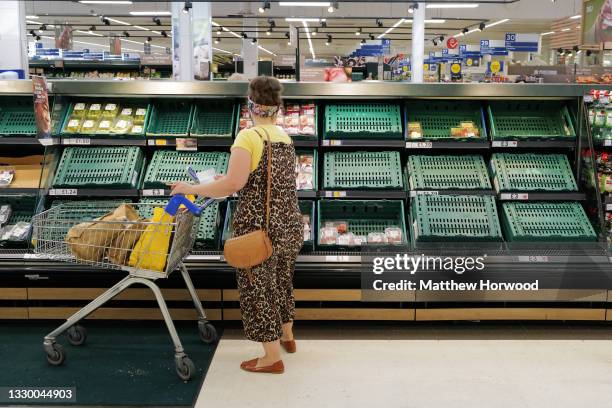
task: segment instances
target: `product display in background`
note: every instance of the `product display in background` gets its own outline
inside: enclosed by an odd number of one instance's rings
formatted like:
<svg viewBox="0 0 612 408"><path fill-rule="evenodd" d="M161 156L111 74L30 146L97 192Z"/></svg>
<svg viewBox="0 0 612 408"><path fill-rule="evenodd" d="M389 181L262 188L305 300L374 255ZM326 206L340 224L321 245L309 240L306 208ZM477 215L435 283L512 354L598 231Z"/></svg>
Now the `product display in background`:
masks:
<svg viewBox="0 0 612 408"><path fill-rule="evenodd" d="M145 104L140 105L132 104L120 104L116 102L74 102L69 110L68 118L64 125L63 134L70 134L101 135L131 135L144 136L145 122L148 112L148 106Z"/></svg>
<svg viewBox="0 0 612 408"><path fill-rule="evenodd" d="M296 188L299 190L315 190L315 184L314 180L317 174L314 171L314 154L298 153L296 156Z"/></svg>
<svg viewBox="0 0 612 408"><path fill-rule="evenodd" d="M300 104L287 102L280 110L277 116L277 126L282 127L289 136L315 136L317 132L316 127L316 105L313 103L304 103ZM246 104L242 104L240 109L239 126L239 130L254 127Z"/></svg>

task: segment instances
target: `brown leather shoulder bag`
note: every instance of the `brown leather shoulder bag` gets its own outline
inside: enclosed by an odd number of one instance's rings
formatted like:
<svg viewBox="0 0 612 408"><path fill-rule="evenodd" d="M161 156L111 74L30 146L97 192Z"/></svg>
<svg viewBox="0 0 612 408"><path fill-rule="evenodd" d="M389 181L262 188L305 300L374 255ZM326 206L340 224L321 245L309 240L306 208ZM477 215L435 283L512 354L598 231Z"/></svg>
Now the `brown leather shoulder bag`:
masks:
<svg viewBox="0 0 612 408"><path fill-rule="evenodd" d="M236 268L249 270L255 266L261 264L271 256L273 251L272 244L267 232L269 230L270 218L271 171L272 161L272 151L270 138L267 131L263 129L267 139L267 150L268 154L267 171L267 182L265 204L265 229L259 229L243 235L228 239L225 244L224 249L224 258L229 265ZM255 130L261 138L261 134L255 129Z"/></svg>

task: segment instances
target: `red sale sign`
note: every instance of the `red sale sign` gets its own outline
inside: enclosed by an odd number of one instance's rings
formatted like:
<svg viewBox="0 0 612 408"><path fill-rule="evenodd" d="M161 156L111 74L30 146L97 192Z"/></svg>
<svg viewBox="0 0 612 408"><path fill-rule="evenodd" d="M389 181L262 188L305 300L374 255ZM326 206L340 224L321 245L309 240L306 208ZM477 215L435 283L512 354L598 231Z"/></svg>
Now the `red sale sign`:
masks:
<svg viewBox="0 0 612 408"><path fill-rule="evenodd" d="M447 48L450 49L456 49L458 45L458 41L453 37L450 37L447 41Z"/></svg>

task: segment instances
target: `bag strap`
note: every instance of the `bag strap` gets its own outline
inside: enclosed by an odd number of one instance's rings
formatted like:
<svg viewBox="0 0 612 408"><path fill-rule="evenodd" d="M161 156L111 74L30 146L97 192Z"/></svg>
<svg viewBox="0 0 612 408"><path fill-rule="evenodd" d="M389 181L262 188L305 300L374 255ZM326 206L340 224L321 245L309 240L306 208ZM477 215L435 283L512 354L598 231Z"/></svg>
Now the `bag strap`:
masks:
<svg viewBox="0 0 612 408"><path fill-rule="evenodd" d="M265 213L266 225L265 232L269 231L270 215L270 205L271 187L272 153L271 142L269 134L265 128L262 128L266 136L267 142L268 161L267 164L266 196L265 209ZM262 137L260 133L254 128L255 132L261 137Z"/></svg>

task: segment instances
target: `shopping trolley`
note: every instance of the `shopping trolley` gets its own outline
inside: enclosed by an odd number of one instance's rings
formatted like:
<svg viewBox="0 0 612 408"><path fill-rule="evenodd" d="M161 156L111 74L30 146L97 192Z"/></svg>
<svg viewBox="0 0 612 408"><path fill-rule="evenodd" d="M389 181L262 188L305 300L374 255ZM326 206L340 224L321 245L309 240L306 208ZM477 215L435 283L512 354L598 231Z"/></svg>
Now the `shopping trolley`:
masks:
<svg viewBox="0 0 612 408"><path fill-rule="evenodd" d="M85 329L77 323L133 284L142 284L152 289L174 344L176 372L182 380L188 381L195 372L195 366L185 353L162 294L154 280L168 277L174 270L179 269L198 313L198 329L201 340L209 345L217 341L216 329L206 319L205 313L183 261L194 243L199 223L197 219L205 208L217 200L209 199L200 207L181 195L175 195L166 206L164 212L174 217L162 222L145 221L154 210L155 204L129 204L142 218L137 221L98 221L92 214L103 215L116 209L116 203L101 204L95 208L79 208L74 205L61 204L37 215L32 218L34 251L45 258L64 262L81 263L103 268L124 270L128 272L127 276L70 317L60 326L44 337L43 347L49 363L55 366L63 364L66 356L64 349L55 339L65 331L69 344L76 346L82 345L86 340L87 334ZM148 227L149 234L140 247L144 259L164 258L165 264L162 270L145 269L128 261L138 237L144 237ZM77 244L80 256L74 256L74 245L66 241L67 232L75 226L84 229L91 228L90 235L94 237L93 243ZM171 239L166 250L155 252L153 240L158 232ZM111 244L97 244L108 240L109 235L115 236ZM82 224L84 220L93 222L89 226Z"/></svg>

